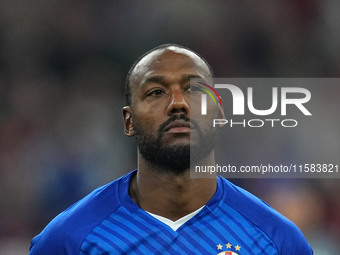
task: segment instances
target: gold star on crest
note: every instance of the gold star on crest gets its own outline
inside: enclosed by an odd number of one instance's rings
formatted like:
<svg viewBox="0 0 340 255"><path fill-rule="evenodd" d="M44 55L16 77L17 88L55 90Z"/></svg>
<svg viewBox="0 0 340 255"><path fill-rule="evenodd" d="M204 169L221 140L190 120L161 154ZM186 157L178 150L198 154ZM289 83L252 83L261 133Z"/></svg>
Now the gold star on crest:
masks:
<svg viewBox="0 0 340 255"><path fill-rule="evenodd" d="M236 245L235 248L236 251L240 251L241 247L238 245Z"/></svg>
<svg viewBox="0 0 340 255"><path fill-rule="evenodd" d="M232 246L233 245L228 242L226 245L227 249L230 249Z"/></svg>
<svg viewBox="0 0 340 255"><path fill-rule="evenodd" d="M218 244L217 247L218 250L222 250L223 246L220 244Z"/></svg>

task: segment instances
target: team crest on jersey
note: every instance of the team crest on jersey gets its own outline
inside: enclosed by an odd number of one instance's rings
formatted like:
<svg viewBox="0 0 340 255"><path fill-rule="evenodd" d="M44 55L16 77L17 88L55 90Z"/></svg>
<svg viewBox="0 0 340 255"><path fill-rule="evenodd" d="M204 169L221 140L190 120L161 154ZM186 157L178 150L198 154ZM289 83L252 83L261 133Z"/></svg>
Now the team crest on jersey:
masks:
<svg viewBox="0 0 340 255"><path fill-rule="evenodd" d="M241 248L238 244L235 246L228 242L228 243L224 245L220 244L217 244L217 250L221 250L220 251L217 255L239 255L241 254L236 252L240 252Z"/></svg>
<svg viewBox="0 0 340 255"><path fill-rule="evenodd" d="M232 251L224 251L217 254L218 255L239 255L239 254Z"/></svg>

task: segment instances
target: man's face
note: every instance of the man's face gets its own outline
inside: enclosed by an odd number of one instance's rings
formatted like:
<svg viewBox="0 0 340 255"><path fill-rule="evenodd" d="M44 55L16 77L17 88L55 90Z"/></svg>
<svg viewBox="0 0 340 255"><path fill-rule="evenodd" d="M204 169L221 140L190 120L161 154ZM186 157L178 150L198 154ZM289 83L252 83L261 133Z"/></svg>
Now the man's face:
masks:
<svg viewBox="0 0 340 255"><path fill-rule="evenodd" d="M177 48L174 50L160 50L152 53L140 61L137 65L132 74L131 83L131 111L134 134L136 138L139 151L145 159L155 164L168 169L178 174L189 168L190 164L190 136L192 141L197 141L197 146L207 143L211 144L214 134L208 131L208 124L190 120L190 96L192 88L190 86L190 78L201 78L205 80L211 78L209 70L205 63L193 53L189 51Z"/></svg>

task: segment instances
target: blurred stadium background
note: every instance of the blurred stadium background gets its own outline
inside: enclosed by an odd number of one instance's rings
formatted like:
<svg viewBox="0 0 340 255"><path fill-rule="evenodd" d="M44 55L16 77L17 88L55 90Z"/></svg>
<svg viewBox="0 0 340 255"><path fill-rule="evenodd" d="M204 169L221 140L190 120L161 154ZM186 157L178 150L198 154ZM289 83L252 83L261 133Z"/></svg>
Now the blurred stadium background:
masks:
<svg viewBox="0 0 340 255"><path fill-rule="evenodd" d="M124 81L126 73L136 58L146 51L162 43L173 42L192 48L206 58L213 68L217 77L340 77L340 1L322 0L206 1L148 1L4 0L0 0L0 255L15 255L28 254L30 240L57 214L95 188L110 181L135 168L136 164L135 142L123 135L121 109L124 105ZM237 183L259 196L296 223L304 233L318 255L340 255L340 181L327 179L273 180L238 180ZM340 154L338 136L326 138L336 143L332 150ZM298 151L302 155L310 150L318 151L319 147L315 144L306 150ZM284 145L275 149L278 159L284 151ZM229 144L236 142L239 138L230 138ZM311 141L316 137L304 136L306 140ZM328 94L339 99L338 94ZM282 136L282 144L287 137Z"/></svg>

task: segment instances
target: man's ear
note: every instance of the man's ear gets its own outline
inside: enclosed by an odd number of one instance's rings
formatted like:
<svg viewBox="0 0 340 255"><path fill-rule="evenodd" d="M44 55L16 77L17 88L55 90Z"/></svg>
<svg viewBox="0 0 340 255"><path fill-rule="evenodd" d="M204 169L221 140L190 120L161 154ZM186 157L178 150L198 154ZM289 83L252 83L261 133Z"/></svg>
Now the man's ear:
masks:
<svg viewBox="0 0 340 255"><path fill-rule="evenodd" d="M131 136L130 137L134 135L133 123L132 118L131 112L131 108L130 106L127 106L123 107L123 112L122 110L123 115L124 127L124 132L127 136Z"/></svg>

